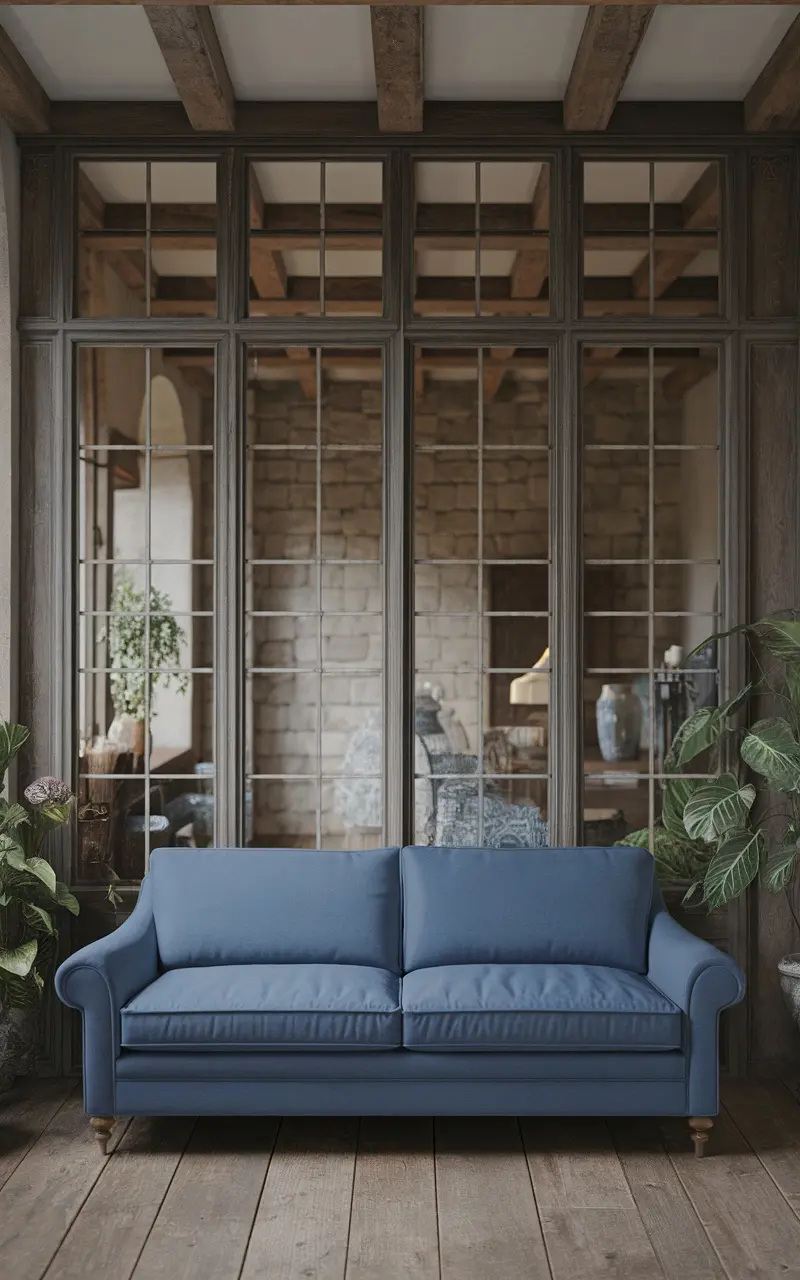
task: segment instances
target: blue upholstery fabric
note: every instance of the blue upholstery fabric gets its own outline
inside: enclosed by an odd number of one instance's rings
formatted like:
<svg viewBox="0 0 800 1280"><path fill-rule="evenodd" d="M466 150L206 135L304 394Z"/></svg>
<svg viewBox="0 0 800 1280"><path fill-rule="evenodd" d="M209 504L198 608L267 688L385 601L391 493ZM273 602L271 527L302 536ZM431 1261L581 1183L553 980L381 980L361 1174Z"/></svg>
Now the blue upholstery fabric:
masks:
<svg viewBox="0 0 800 1280"><path fill-rule="evenodd" d="M156 978L158 973L157 943L152 908L152 883L149 875L143 882L138 901L131 915L115 932L96 941L66 959L58 969L55 980L57 994L66 1005L82 1010L83 1017L83 1084L85 1109L89 1115L115 1115L115 1063L120 1047L120 1008L131 996Z"/></svg>
<svg viewBox="0 0 800 1280"><path fill-rule="evenodd" d="M404 903L404 967L409 970L452 964L493 963L602 965L643 973L646 967L646 944L653 889L653 859L645 850L623 847L588 849L439 849L413 847L402 850L401 863Z"/></svg>
<svg viewBox="0 0 800 1280"><path fill-rule="evenodd" d="M398 848L360 851L321 851L292 849L238 850L156 850L150 862L159 957L164 968L241 964L322 963L365 965L400 972L399 918L400 914Z"/></svg>
<svg viewBox="0 0 800 1280"><path fill-rule="evenodd" d="M243 1048L298 1049L316 1052L343 1047L350 1049L387 1049L401 1044L400 978L385 970L349 965L291 964L287 965L241 965L169 970L122 1008L122 1043L124 1047L179 1048L231 1051Z"/></svg>
<svg viewBox="0 0 800 1280"><path fill-rule="evenodd" d="M688 1015L688 1043L690 1062L687 1103L689 1114L711 1116L718 1113L718 1026L720 1011L742 1000L745 990L744 976L736 961L713 946L684 930L667 912L659 893L650 928L648 980Z"/></svg>
<svg viewBox="0 0 800 1280"><path fill-rule="evenodd" d="M686 1082L688 1067L684 1052L568 1051L499 1053L489 1052L460 1053L431 1051L422 1053L397 1049L379 1053L366 1053L346 1049L308 1053L304 1051L258 1052L233 1050L227 1054L165 1048L156 1052L123 1049L117 1064L116 1079L137 1082L256 1080L290 1082L379 1081L401 1085L407 1081L444 1083L467 1080L487 1086L500 1083L562 1080L580 1082L585 1086L595 1080L610 1083L638 1080L652 1082Z"/></svg>
<svg viewBox="0 0 800 1280"><path fill-rule="evenodd" d="M624 970L580 965L541 965L467 964L423 969L407 974L403 982L403 1043L406 1048L462 1051L577 1050L669 1050L681 1047L683 1017L679 1008L640 976Z"/></svg>

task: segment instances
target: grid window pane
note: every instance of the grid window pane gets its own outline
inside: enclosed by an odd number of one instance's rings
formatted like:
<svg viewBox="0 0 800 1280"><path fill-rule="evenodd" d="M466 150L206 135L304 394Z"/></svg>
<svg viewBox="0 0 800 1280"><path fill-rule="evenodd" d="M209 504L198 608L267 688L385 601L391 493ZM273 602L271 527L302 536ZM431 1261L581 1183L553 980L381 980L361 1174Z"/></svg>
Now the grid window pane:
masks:
<svg viewBox="0 0 800 1280"><path fill-rule="evenodd" d="M98 160L81 162L78 167L78 276L76 284L76 311L80 316L153 317L213 316L217 314L216 162Z"/></svg>
<svg viewBox="0 0 800 1280"><path fill-rule="evenodd" d="M81 347L77 354L78 478L78 662L76 723L78 738L78 879L139 879L144 874L151 849L163 845L212 843L214 815L214 465L214 352L203 349L186 354L170 349L131 347Z"/></svg>
<svg viewBox="0 0 800 1280"><path fill-rule="evenodd" d="M424 160L415 165L415 314L432 316L511 315L536 316L549 314L550 167L546 162L530 159L477 162Z"/></svg>
<svg viewBox="0 0 800 1280"><path fill-rule="evenodd" d="M702 642L719 629L719 480L717 360L714 348L663 348L651 349L593 348L584 353L584 663L584 840L608 845L632 830L651 829L659 814L661 780L667 752L681 724L696 708L718 703L717 644Z"/></svg>
<svg viewBox="0 0 800 1280"><path fill-rule="evenodd" d="M416 353L417 384L414 443L415 531L415 837L426 844L546 844L547 838L549 679L549 589L548 490L549 412L547 351L496 349L479 351L422 349ZM525 777L530 785L515 787L514 778Z"/></svg>
<svg viewBox="0 0 800 1280"><path fill-rule="evenodd" d="M633 161L603 160L584 163L583 248L583 311L585 316L693 316L716 315L719 311L719 175L716 161Z"/></svg>
<svg viewBox="0 0 800 1280"><path fill-rule="evenodd" d="M383 601L382 572L382 400L380 352L310 348L300 358L285 349L256 349L249 352L247 442L247 768L254 801L250 843L309 843L314 847L355 848L380 842L382 829ZM282 805L313 804L311 812L282 809ZM314 785L296 786L300 777Z"/></svg>
<svg viewBox="0 0 800 1280"><path fill-rule="evenodd" d="M383 311L383 167L381 161L287 161L274 159L254 162L249 171L249 315L257 316L349 315L354 316L380 316Z"/></svg>

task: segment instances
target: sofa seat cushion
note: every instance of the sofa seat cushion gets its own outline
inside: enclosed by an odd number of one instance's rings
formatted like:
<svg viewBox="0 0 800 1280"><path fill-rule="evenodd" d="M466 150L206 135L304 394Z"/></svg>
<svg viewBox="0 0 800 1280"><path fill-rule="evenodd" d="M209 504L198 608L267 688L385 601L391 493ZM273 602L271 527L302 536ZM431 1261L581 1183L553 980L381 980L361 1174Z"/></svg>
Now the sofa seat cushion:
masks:
<svg viewBox="0 0 800 1280"><path fill-rule="evenodd" d="M544 964L461 964L416 970L404 976L402 989L403 1043L408 1049L449 1051L612 1050L648 1051L678 1049L682 1042L682 1012L642 977L629 971L600 966Z"/></svg>
<svg viewBox="0 0 800 1280"><path fill-rule="evenodd" d="M136 996L121 1011L122 1044L125 1048L216 1050L258 1049L349 1050L385 1050L401 1044L400 977L384 969L341 964L298 964L268 965L252 964L168 970Z"/></svg>

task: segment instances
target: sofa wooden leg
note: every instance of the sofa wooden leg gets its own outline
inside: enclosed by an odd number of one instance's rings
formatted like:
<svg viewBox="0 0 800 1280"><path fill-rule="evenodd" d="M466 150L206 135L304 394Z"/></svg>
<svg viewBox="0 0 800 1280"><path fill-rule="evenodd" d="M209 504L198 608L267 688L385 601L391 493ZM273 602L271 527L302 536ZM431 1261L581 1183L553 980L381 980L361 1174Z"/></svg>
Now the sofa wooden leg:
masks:
<svg viewBox="0 0 800 1280"><path fill-rule="evenodd" d="M700 1158L704 1155L706 1145L708 1141L709 1134L713 1126L713 1119L706 1117L690 1117L689 1123L694 1149L695 1157Z"/></svg>
<svg viewBox="0 0 800 1280"><path fill-rule="evenodd" d="M102 1154L106 1156L108 1147L115 1121L114 1117L90 1117L90 1125L99 1144Z"/></svg>

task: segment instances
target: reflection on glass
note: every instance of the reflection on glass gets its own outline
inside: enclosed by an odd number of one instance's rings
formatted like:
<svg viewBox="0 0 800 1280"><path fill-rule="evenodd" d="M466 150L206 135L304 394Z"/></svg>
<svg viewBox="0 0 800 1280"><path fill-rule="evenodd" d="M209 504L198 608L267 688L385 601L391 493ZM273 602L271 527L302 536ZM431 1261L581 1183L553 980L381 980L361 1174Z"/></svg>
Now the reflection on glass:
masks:
<svg viewBox="0 0 800 1280"><path fill-rule="evenodd" d="M382 398L380 353L373 350L252 349L248 363L247 481L248 502L246 659L249 675L247 698L247 769L255 801L253 842L296 843L320 847L364 848L382 841L382 694L383 626L382 544ZM303 800L314 805L308 814L290 808Z"/></svg>
<svg viewBox="0 0 800 1280"><path fill-rule="evenodd" d="M583 309L586 316L694 316L719 314L719 176L716 162L678 161L651 162L606 160L584 163L584 198Z"/></svg>
<svg viewBox="0 0 800 1280"><path fill-rule="evenodd" d="M331 314L382 315L383 230L382 163L374 161L297 161L269 160L253 162L249 172L250 276L250 315L287 316Z"/></svg>
<svg viewBox="0 0 800 1280"><path fill-rule="evenodd" d="M77 720L80 791L78 799L79 873L83 878L137 879L145 872L149 850L161 844L210 844L213 824L213 608L214 508L213 443L214 353L194 351L191 366L183 368L180 353L166 348L80 348L77 360L79 459L79 551Z"/></svg>
<svg viewBox="0 0 800 1280"><path fill-rule="evenodd" d="M709 348L609 348L587 350L584 357L584 644L585 840L606 844L632 831L650 828L657 815L658 793L668 751L684 720L698 707L717 705L718 659L716 643L702 643L719 628L718 506L719 502L718 389L716 352Z"/></svg>
<svg viewBox="0 0 800 1280"><path fill-rule="evenodd" d="M415 169L415 312L419 315L547 315L549 311L549 250L550 194L549 165L536 160L472 161L426 160L417 162Z"/></svg>
<svg viewBox="0 0 800 1280"><path fill-rule="evenodd" d="M81 162L78 168L78 276L76 282L77 314L84 316L216 316L216 162L135 162L102 160Z"/></svg>

